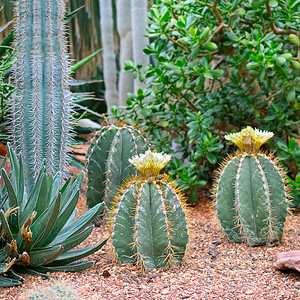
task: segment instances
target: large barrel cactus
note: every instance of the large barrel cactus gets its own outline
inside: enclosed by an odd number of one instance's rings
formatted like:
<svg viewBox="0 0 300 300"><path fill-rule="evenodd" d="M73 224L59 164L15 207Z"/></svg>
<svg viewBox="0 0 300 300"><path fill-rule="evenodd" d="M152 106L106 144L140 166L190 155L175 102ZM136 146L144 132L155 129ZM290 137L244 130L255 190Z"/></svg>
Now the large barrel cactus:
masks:
<svg viewBox="0 0 300 300"><path fill-rule="evenodd" d="M284 225L288 212L288 203L289 197L285 174L274 155L264 152L260 150L261 145L272 137L273 133L247 127L240 132L227 135L225 138L238 146L240 150L233 155L228 157L222 164L219 170L215 185L214 193L216 200L216 207L219 220L224 230L231 242L244 242L250 245L262 245L280 242L283 232Z"/></svg>
<svg viewBox="0 0 300 300"><path fill-rule="evenodd" d="M130 161L142 174L131 178L122 188L119 194L115 199L114 207L110 214L111 218L112 244L116 260L125 263L136 263L144 269L149 270L157 268L181 263L186 252L188 241L188 230L186 214L186 205L182 194L172 182L169 182L169 178L167 174L159 175L160 170L167 164L170 159L169 155L157 153L152 153L149 149L145 154L141 154L133 157Z"/></svg>
<svg viewBox="0 0 300 300"><path fill-rule="evenodd" d="M101 202L105 202L105 206L110 210L113 198L121 184L131 176L136 175L136 171L133 166L129 163L128 159L135 155L144 152L148 149L146 140L140 131L132 126L126 125L125 123L119 122L115 124L109 122L105 119L101 129L95 135L92 141L87 158L88 161L87 166L87 191L86 195L87 199L87 204L90 208Z"/></svg>

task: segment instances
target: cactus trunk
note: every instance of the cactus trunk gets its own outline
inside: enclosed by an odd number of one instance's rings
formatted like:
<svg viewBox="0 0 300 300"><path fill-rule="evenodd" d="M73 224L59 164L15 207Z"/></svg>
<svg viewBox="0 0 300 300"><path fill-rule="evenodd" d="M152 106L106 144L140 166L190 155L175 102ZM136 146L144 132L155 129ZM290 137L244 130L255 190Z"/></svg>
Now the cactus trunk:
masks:
<svg viewBox="0 0 300 300"><path fill-rule="evenodd" d="M18 57L14 71L14 83L17 89L10 106L11 112L12 132L14 149L21 152L24 160L27 184L29 193L34 183L44 159L47 165L47 171L51 174L61 171L65 175L67 158L67 145L70 140L71 98L68 82L68 68L69 68L65 30L64 16L65 12L65 5L63 0L18 0L15 5L15 45Z"/></svg>

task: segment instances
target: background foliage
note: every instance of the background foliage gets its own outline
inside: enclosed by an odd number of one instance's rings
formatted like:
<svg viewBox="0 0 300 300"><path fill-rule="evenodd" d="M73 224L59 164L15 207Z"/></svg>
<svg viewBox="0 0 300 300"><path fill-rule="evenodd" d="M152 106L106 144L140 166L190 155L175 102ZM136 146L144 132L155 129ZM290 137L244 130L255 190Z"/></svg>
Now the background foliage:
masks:
<svg viewBox="0 0 300 300"><path fill-rule="evenodd" d="M132 72L147 84L147 88L129 96L126 107L113 110L117 118L125 118L144 127L158 151L174 152L173 160L169 167L172 175L178 177L178 182L185 187L203 186L210 178L218 163L227 152L231 151L231 147L223 146L223 133L241 129L248 125L271 131L278 137L271 149L282 153L278 156L289 169L289 175L295 179L300 162L300 152L295 139L299 138L300 81L299 76L300 63L299 56L300 1L293 0L287 1L224 1L162 0L151 6L148 31L152 42L143 52L151 57L151 63L144 73L140 73L141 67L128 60L126 69Z"/></svg>

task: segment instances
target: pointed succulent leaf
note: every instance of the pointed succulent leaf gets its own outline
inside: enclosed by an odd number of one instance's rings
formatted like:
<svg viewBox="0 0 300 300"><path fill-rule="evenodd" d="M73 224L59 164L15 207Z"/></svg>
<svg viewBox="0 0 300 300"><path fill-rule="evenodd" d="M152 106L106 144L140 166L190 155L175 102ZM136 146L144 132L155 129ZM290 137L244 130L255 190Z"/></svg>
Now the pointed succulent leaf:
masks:
<svg viewBox="0 0 300 300"><path fill-rule="evenodd" d="M36 250L30 252L30 267L34 267L41 266L45 264L50 263L53 261L62 254L64 249L63 246L59 245L44 249L34 249Z"/></svg>
<svg viewBox="0 0 300 300"><path fill-rule="evenodd" d="M19 280L13 279L9 277L2 275L0 275L0 287L9 287L16 286L21 284L21 281Z"/></svg>
<svg viewBox="0 0 300 300"><path fill-rule="evenodd" d="M34 247L39 247L42 245L49 235L57 219L59 212L61 197L60 192L57 197L55 202L36 220L37 221L33 223L31 228L34 242Z"/></svg>
<svg viewBox="0 0 300 300"><path fill-rule="evenodd" d="M66 204L62 209L49 235L45 241L44 241L42 246L47 245L53 241L61 230L65 225L67 220L69 219L77 204L79 197L79 189L72 198L69 198L67 203Z"/></svg>
<svg viewBox="0 0 300 300"><path fill-rule="evenodd" d="M62 243L65 239L71 236L80 232L90 224L95 218L97 216L101 213L104 207L104 203L99 203L90 209L84 214L74 221L65 226L57 236L55 240L50 245L55 244Z"/></svg>
<svg viewBox="0 0 300 300"><path fill-rule="evenodd" d="M4 231L4 234L6 238L9 241L7 242L11 242L13 239L13 235L11 231L10 227L7 221L5 214L1 208L0 213L0 219L2 227Z"/></svg>
<svg viewBox="0 0 300 300"><path fill-rule="evenodd" d="M95 226L91 226L82 231L67 237L64 241L60 242L60 243L64 248L64 253L71 249L72 249L77 246L85 240L91 233L94 227ZM53 244L55 241L54 239Z"/></svg>
<svg viewBox="0 0 300 300"><path fill-rule="evenodd" d="M76 261L66 265L61 266L57 266L51 267L46 266L34 268L32 269L38 272L43 274L47 274L49 272L79 272L87 269L93 266L94 265L94 261L83 260L81 261Z"/></svg>
<svg viewBox="0 0 300 300"><path fill-rule="evenodd" d="M104 246L108 239L109 238L106 238L98 244L97 245L83 248L74 250L72 251L68 251L59 256L56 260L49 264L47 264L47 266L52 267L57 266L61 266L72 263L73 262L92 254L100 249Z"/></svg>

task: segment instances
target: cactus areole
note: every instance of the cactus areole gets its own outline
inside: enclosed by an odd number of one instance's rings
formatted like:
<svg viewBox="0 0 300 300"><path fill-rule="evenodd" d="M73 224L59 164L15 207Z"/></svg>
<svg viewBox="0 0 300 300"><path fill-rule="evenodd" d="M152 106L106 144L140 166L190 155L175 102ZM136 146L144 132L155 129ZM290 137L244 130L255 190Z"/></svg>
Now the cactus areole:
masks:
<svg viewBox="0 0 300 300"><path fill-rule="evenodd" d="M170 159L169 155L148 151L144 154L137 155L128 160L143 174L131 178L123 187L119 194L115 199L114 207L111 216L112 244L116 260L125 263L135 263L147 270L181 263L186 252L188 241L188 228L186 220L186 207L185 202L181 193L172 182L168 182L168 174L159 175L159 171L167 164Z"/></svg>
<svg viewBox="0 0 300 300"><path fill-rule="evenodd" d="M244 242L250 245L263 245L276 243L280 242L283 232L284 225L288 212L288 207L289 197L285 174L273 154L269 154L260 150L261 145L272 137L273 133L247 127L240 132L224 136L227 140L231 141L237 145L239 149L235 154L226 158L219 169L214 188L214 194L216 201L216 207L219 220L224 230L231 242Z"/></svg>

